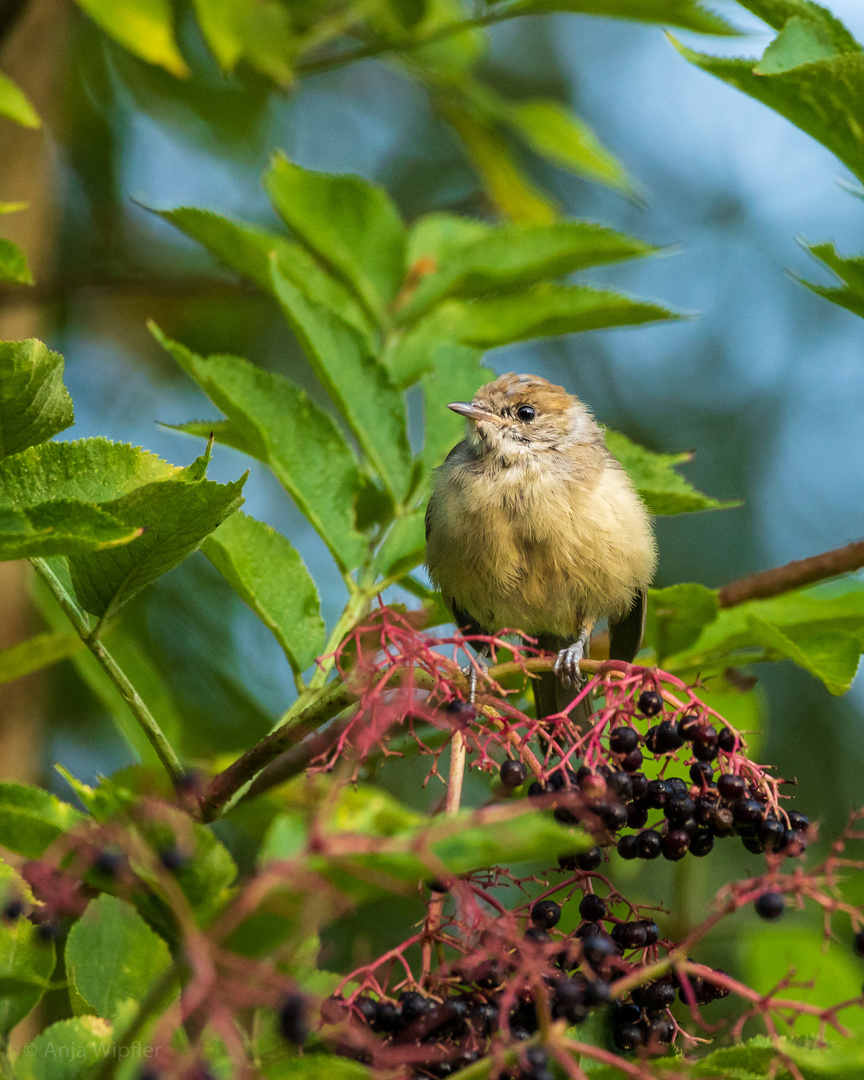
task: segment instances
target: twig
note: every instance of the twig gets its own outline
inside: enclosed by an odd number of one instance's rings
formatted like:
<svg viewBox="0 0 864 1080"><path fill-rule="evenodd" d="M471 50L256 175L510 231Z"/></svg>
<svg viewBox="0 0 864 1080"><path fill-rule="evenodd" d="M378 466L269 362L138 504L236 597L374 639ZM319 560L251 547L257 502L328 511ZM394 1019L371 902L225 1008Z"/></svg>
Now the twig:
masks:
<svg viewBox="0 0 864 1080"><path fill-rule="evenodd" d="M183 779L184 771L177 755L147 706L123 671L102 643L94 638L87 622L59 579L44 559L34 558L29 561L42 578L82 640L100 664L126 703L169 775L173 784L177 787Z"/></svg>
<svg viewBox="0 0 864 1080"><path fill-rule="evenodd" d="M730 608L750 600L769 598L826 579L857 570L864 566L864 540L859 540L848 545L736 580L720 588L718 592L720 608Z"/></svg>

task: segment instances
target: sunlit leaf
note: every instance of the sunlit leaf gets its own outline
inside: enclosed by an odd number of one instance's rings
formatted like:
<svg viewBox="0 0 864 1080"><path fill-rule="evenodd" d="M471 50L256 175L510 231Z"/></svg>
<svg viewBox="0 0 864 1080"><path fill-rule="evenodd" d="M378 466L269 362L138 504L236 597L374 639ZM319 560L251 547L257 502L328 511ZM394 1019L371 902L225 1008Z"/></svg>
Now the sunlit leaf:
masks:
<svg viewBox="0 0 864 1080"><path fill-rule="evenodd" d="M155 212L204 246L221 261L271 294L273 290L270 269L271 254L275 253L281 273L312 300L322 304L358 329L370 340L373 333L372 321L352 291L340 280L328 272L315 257L299 244L277 234L203 210L188 207Z"/></svg>
<svg viewBox="0 0 864 1080"><path fill-rule="evenodd" d="M134 55L148 62L162 67L177 77L189 76L189 70L177 46L174 31L174 12L169 0L76 0L81 9L110 37Z"/></svg>
<svg viewBox="0 0 864 1080"><path fill-rule="evenodd" d="M63 381L64 360L59 354L49 351L41 341L31 339L19 342L0 342L0 459L19 452L47 440L74 423L73 403Z"/></svg>
<svg viewBox="0 0 864 1080"><path fill-rule="evenodd" d="M0 117L5 117L24 127L31 128L40 128L41 120L24 92L7 76L0 72Z"/></svg>
<svg viewBox="0 0 864 1080"><path fill-rule="evenodd" d="M195 11L204 37L221 67L225 72L232 72L239 60L244 59L253 67L280 85L287 86L292 82L292 68L297 49L297 45L288 8L276 0L194 0Z"/></svg>
<svg viewBox="0 0 864 1080"><path fill-rule="evenodd" d="M649 591L645 636L646 644L652 645L661 664L665 657L688 648L697 640L703 627L715 619L719 610L717 595L714 591L696 583L681 583L662 589L653 589Z"/></svg>
<svg viewBox="0 0 864 1080"><path fill-rule="evenodd" d="M264 523L239 512L226 520L204 543L202 550L254 612L274 634L296 670L304 671L324 649L325 627L320 613L317 589L295 548L283 535Z"/></svg>
<svg viewBox="0 0 864 1080"><path fill-rule="evenodd" d="M692 457L691 453L666 454L653 452L635 443L619 432L607 431L605 435L607 447L625 469L634 485L653 514L666 515L705 510L733 508L741 504L737 501L721 501L705 495L698 491L675 470L675 466L688 462Z"/></svg>
<svg viewBox="0 0 864 1080"><path fill-rule="evenodd" d="M72 1019L62 1020L50 1025L23 1047L16 1062L16 1075L19 1080L82 1080L93 1073L100 1062L104 1062L110 1051L113 1035L112 1025L106 1020L92 1016L83 1016Z"/></svg>
<svg viewBox="0 0 864 1080"><path fill-rule="evenodd" d="M113 896L103 895L91 902L69 933L65 955L66 973L81 1000L99 1017L114 1018L119 1008L129 1000L139 1004L155 980L171 966L171 958L166 943L150 928L132 905Z"/></svg>
<svg viewBox="0 0 864 1080"><path fill-rule="evenodd" d="M588 14L675 26L703 33L725 35L737 33L731 25L712 11L699 0L516 0L516 5L508 10L527 13L538 11L561 11Z"/></svg>
<svg viewBox="0 0 864 1080"><path fill-rule="evenodd" d="M0 282L6 283L31 285L33 281L27 262L26 257L19 247L10 240L0 237Z"/></svg>
<svg viewBox="0 0 864 1080"><path fill-rule="evenodd" d="M635 193L635 184L617 158L603 145L590 127L561 103L551 99L528 99L523 101L509 103L501 118L529 148L549 162L574 174L605 185L632 197Z"/></svg>
<svg viewBox="0 0 864 1080"><path fill-rule="evenodd" d="M40 936L38 927L26 918L4 919L0 924L0 985L2 989L0 996L0 1039L6 1040L12 1030L39 1002L47 989L56 961L54 944ZM0 862L0 904L4 907L10 902L33 903L33 893L18 872L4 862Z"/></svg>
<svg viewBox="0 0 864 1080"><path fill-rule="evenodd" d="M547 336L557 336L597 329L634 325L676 319L681 316L657 304L586 286L540 285L511 295L477 299L456 308L454 300L448 303L453 334L464 343L481 348L492 348L518 341Z"/></svg>
<svg viewBox="0 0 864 1080"><path fill-rule="evenodd" d="M306 394L281 375L264 371L238 357L225 356L201 357L166 337L155 327L150 327L155 336L228 418L231 428L242 435L243 448L270 467L344 569L357 567L365 554L367 543L355 528L355 504L363 485L356 458L332 418L316 406ZM217 438L223 431L216 425Z"/></svg>
<svg viewBox="0 0 864 1080"><path fill-rule="evenodd" d="M264 179L265 187L278 213L300 240L351 286L371 314L383 319L386 306L395 298L405 275L405 230L397 209L383 190L356 176L319 173L304 169L280 155L275 157Z"/></svg>
<svg viewBox="0 0 864 1080"><path fill-rule="evenodd" d="M832 243L803 246L844 282L843 286L823 286L798 278L799 281L814 292L847 309L860 317L864 318L864 256L843 257L838 254Z"/></svg>
<svg viewBox="0 0 864 1080"><path fill-rule="evenodd" d="M718 57L697 52L673 40L673 44L687 60L772 108L828 148L861 179L864 175L864 134L857 105L864 92L864 54L861 46L841 23L820 5L803 3L797 0L781 3L776 0L743 0L743 5L780 31L759 60Z"/></svg>
<svg viewBox="0 0 864 1080"><path fill-rule="evenodd" d="M0 683L12 681L71 657L85 647L78 634L57 632L43 632L23 642L0 651Z"/></svg>
<svg viewBox="0 0 864 1080"><path fill-rule="evenodd" d="M200 546L205 537L241 505L245 476L235 483L219 484L211 481L163 480L142 486L121 498L105 504L106 509L120 520L144 526L145 532L138 539L109 553L99 552L73 556L70 560L70 570L76 594L84 609L100 617L108 617L149 584L181 562Z"/></svg>
<svg viewBox="0 0 864 1080"><path fill-rule="evenodd" d="M529 179L514 157L505 139L488 123L457 102L438 102L438 110L459 136L471 161L481 177L490 197L506 217L515 222L527 224L549 224L557 218L557 205Z"/></svg>
<svg viewBox="0 0 864 1080"><path fill-rule="evenodd" d="M547 225L504 225L490 230L475 240L463 244L448 254L435 271L425 275L399 312L400 320L409 321L419 316L446 297L472 298L532 285L589 267L645 256L659 251L656 247L592 223L571 221Z"/></svg>
<svg viewBox="0 0 864 1080"><path fill-rule="evenodd" d="M273 280L278 299L314 370L397 503L405 496L410 485L413 467L407 435L407 424L404 401L400 392L391 382L385 369L377 363L357 331L323 306L310 301L273 265Z"/></svg>
<svg viewBox="0 0 864 1080"><path fill-rule="evenodd" d="M0 845L30 859L38 858L49 845L61 835L86 820L84 815L49 792L34 786L10 782L0 782Z"/></svg>

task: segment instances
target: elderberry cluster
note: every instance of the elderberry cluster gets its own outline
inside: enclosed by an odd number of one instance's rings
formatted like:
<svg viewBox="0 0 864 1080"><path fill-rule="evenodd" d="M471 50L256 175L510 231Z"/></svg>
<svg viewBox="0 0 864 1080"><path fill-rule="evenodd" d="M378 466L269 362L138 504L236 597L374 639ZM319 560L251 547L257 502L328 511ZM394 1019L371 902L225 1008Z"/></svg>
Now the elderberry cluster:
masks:
<svg viewBox="0 0 864 1080"><path fill-rule="evenodd" d="M689 853L700 858L710 854L718 837L739 836L748 852L800 855L806 843L809 819L798 811L773 810L766 787L755 771L751 779L733 770L742 750L739 737L728 727L718 728L694 711L677 718L663 718L641 735L629 717L609 732L607 760L575 767L572 763L554 768L545 781L536 780L527 788L528 797L542 805L552 804L556 821L565 826L583 823L604 845L616 840L617 853L626 860L663 858L676 862ZM643 769L646 751L661 763L661 773L670 755L689 764L689 784L680 777L649 779ZM525 765L509 760L501 765L500 778L504 787L513 790L526 781ZM658 717L664 704L657 691L645 690L638 697L638 710L646 717Z"/></svg>

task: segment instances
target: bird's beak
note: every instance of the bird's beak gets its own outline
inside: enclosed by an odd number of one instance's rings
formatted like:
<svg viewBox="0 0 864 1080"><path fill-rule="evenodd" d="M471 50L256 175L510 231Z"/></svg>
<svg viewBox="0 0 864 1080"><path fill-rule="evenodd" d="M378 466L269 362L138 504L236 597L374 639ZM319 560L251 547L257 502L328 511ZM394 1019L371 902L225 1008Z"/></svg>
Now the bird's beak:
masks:
<svg viewBox="0 0 864 1080"><path fill-rule="evenodd" d="M497 426L501 426L501 419L498 415L467 402L455 402L449 404L448 408L460 415L476 422L483 421L491 423Z"/></svg>

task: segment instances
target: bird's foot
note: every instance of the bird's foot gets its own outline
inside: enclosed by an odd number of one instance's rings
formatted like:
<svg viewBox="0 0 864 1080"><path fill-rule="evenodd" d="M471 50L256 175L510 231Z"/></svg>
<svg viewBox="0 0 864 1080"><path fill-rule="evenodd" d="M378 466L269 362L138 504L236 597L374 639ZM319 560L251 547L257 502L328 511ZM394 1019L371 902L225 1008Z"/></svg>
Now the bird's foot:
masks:
<svg viewBox="0 0 864 1080"><path fill-rule="evenodd" d="M476 697L478 677L478 669L485 676L488 671L488 666L482 657L478 657L462 669L464 675L469 681L469 701L473 706Z"/></svg>
<svg viewBox="0 0 864 1080"><path fill-rule="evenodd" d="M580 688L585 681L580 670L580 661L584 658L588 632L583 629L574 643L559 652L553 669L564 687Z"/></svg>

